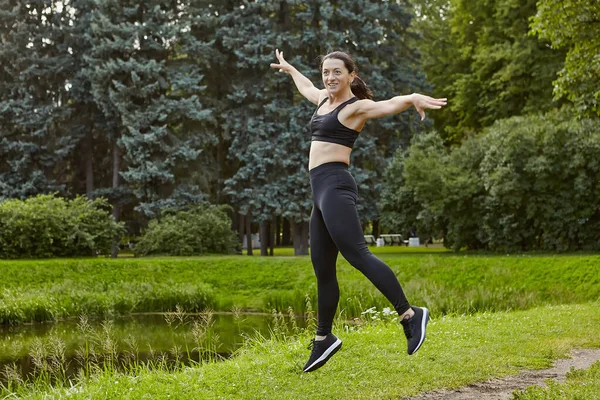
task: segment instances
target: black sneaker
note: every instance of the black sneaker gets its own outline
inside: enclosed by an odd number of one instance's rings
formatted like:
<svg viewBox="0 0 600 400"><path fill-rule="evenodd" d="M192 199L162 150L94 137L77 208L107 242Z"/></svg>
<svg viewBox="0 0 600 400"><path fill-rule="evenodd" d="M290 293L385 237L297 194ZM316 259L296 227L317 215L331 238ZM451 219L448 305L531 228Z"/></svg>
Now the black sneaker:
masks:
<svg viewBox="0 0 600 400"><path fill-rule="evenodd" d="M308 348L313 348L309 359L303 368L303 372L312 372L324 365L341 347L342 341L334 335L329 333L324 340L317 341L313 339Z"/></svg>
<svg viewBox="0 0 600 400"><path fill-rule="evenodd" d="M417 351L420 348L424 341L426 336L426 328L429 318L429 312L427 308L423 308L412 306L411 309L415 312L414 316L408 319L403 319L401 323L404 329L404 332L408 342L408 354L411 355Z"/></svg>

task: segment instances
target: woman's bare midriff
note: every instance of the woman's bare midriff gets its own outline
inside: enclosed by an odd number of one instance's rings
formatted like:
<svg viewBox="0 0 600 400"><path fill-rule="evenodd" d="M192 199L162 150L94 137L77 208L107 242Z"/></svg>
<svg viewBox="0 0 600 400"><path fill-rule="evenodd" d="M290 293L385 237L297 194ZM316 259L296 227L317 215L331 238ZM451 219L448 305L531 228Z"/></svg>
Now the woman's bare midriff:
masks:
<svg viewBox="0 0 600 400"><path fill-rule="evenodd" d="M339 144L319 141L312 141L311 144L309 156L309 170L310 170L322 164L330 162L343 162L349 165L350 161L351 148Z"/></svg>

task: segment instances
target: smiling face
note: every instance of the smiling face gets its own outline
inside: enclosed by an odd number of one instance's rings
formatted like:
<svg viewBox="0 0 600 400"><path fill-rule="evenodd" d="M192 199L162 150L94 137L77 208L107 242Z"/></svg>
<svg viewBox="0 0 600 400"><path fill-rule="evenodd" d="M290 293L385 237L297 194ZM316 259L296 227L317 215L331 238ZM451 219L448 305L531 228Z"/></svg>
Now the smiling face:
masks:
<svg viewBox="0 0 600 400"><path fill-rule="evenodd" d="M321 73L323 82L328 94L333 95L343 94L343 91L348 90L350 91L350 85L355 76L355 72L350 73L342 60L335 58L328 58L323 61Z"/></svg>

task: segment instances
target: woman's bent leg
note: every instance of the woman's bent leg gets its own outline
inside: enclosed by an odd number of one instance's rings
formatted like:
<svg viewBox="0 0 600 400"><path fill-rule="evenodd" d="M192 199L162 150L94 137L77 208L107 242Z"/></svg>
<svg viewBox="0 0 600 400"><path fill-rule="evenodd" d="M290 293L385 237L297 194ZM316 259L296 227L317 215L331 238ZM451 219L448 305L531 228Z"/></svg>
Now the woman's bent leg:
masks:
<svg viewBox="0 0 600 400"><path fill-rule="evenodd" d="M356 207L357 195L353 190L337 188L335 193L324 198L321 203L321 212L328 231L337 248L348 262L363 273L392 304L400 316L409 309L410 305L395 275L389 266L372 254L366 244Z"/></svg>

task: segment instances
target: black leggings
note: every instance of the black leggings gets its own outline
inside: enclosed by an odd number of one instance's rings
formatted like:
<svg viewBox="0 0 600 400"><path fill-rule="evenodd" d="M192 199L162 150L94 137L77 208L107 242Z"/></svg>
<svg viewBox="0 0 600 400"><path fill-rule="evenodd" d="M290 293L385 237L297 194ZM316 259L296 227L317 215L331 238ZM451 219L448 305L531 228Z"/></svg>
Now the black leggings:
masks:
<svg viewBox="0 0 600 400"><path fill-rule="evenodd" d="M407 311L410 305L395 275L387 265L371 253L366 244L356 208L358 197L356 182L348 170L348 166L341 162L330 162L318 166L310 170L310 178L313 200L313 208L310 221L310 254L317 279L318 295L318 320L317 335L326 335L331 332L333 322L339 299L339 288L336 276L336 259L339 251L348 262L364 274L392 304L399 315Z"/></svg>

